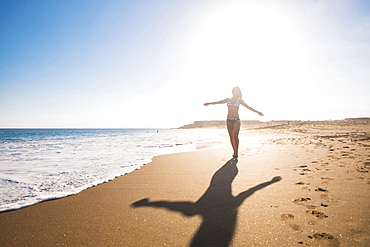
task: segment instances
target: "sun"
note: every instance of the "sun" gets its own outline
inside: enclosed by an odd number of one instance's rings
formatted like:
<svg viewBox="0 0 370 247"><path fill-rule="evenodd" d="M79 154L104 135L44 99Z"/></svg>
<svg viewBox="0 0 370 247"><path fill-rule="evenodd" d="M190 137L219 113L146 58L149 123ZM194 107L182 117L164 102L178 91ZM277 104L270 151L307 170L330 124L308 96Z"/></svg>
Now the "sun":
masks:
<svg viewBox="0 0 370 247"><path fill-rule="evenodd" d="M190 38L186 51L185 64L187 73L191 75L192 79L197 87L204 86L204 88L217 87L224 89L225 82L229 82L234 85L245 82L275 83L286 83L300 73L304 67L305 48L304 37L297 26L297 20L286 10L277 6L271 6L245 1L231 1L219 5L209 10L198 23L197 27Z"/></svg>

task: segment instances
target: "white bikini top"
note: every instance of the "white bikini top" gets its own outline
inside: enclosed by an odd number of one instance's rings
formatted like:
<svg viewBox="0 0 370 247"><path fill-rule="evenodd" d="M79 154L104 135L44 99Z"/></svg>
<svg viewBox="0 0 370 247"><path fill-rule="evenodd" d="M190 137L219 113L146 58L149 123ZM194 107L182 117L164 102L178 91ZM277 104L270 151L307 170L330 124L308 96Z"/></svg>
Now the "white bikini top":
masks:
<svg viewBox="0 0 370 247"><path fill-rule="evenodd" d="M234 104L231 103L230 98L227 102L227 106L230 106L239 107L240 103L238 98Z"/></svg>

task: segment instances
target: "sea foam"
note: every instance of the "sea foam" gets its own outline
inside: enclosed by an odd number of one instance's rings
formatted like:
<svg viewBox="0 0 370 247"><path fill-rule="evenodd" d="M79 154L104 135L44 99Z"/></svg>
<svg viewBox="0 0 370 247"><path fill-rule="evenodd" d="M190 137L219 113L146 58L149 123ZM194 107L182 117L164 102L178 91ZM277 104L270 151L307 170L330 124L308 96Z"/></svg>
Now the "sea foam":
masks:
<svg viewBox="0 0 370 247"><path fill-rule="evenodd" d="M91 130L14 130L0 129L0 211L12 210L31 205L43 201L63 197L77 193L87 188L113 179L118 176L131 172L150 162L154 156L195 150L204 143L220 144L226 141L219 135L225 131L215 130L175 130L171 129L153 130L145 129Z"/></svg>

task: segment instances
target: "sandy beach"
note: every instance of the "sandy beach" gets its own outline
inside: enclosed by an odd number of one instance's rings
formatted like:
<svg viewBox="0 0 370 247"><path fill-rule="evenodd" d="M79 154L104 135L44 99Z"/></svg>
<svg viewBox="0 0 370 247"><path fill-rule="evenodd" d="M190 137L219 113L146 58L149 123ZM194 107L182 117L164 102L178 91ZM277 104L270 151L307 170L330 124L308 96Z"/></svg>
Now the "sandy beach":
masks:
<svg viewBox="0 0 370 247"><path fill-rule="evenodd" d="M0 246L7 246L334 246L370 246L370 122L352 121L324 121L320 122L300 122L241 131L239 159L231 159L232 150L230 145L204 150L155 157L152 162L135 171L103 184L85 190L75 195L38 204L17 210L0 213Z"/></svg>

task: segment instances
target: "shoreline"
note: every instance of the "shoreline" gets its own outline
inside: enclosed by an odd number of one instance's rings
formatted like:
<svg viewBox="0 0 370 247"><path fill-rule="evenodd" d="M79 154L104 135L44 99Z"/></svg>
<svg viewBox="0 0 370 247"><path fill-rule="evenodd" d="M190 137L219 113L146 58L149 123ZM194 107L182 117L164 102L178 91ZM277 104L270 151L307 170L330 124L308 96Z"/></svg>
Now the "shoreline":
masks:
<svg viewBox="0 0 370 247"><path fill-rule="evenodd" d="M241 120L243 130L244 128L249 130L254 129L272 128L281 126L286 125L290 125L313 124L323 124L328 123L332 124L349 123L365 123L365 124L370 122L370 117L365 117L361 118L348 118L341 120L274 120L263 122L265 121L253 120ZM203 121L194 121L194 123L181 126L176 129L226 129L225 120L205 120Z"/></svg>
<svg viewBox="0 0 370 247"><path fill-rule="evenodd" d="M78 192L69 194L64 196L46 199L32 204L23 206L18 208L14 208L1 211L0 210L0 214L18 210L33 206L45 202L57 200L76 195L84 191L89 189L103 184L108 183L116 179L127 175L141 169L145 166L151 164L156 157L171 155L175 154L188 153L196 152L215 149L223 147L227 145L226 143L222 143L212 146L206 145L199 148L197 146L195 150L187 151L180 151L172 153L166 154L159 154L152 157L149 162L144 164L139 167L138 167L133 170L115 177L106 181L86 187L82 189Z"/></svg>
<svg viewBox="0 0 370 247"><path fill-rule="evenodd" d="M24 134L16 132L14 136L18 137L23 141L15 141L4 144L3 149L3 158L0 162L2 166L0 173L3 173L2 179L3 183L0 211L5 212L27 207L44 201L53 200L76 194L86 189L112 180L117 177L127 174L151 162L154 156L174 153L187 152L194 150L209 148L220 145L220 140L216 141L211 135L220 131L192 130L168 130L158 136L158 132L153 129L151 133L146 132L144 138L137 142L130 140L126 141L125 135L115 137L116 132L101 132L94 130L86 136L86 132L71 132L56 131L43 133L36 131ZM172 140L168 133L175 133ZM147 147L148 143L148 138L153 144ZM211 137L213 141L206 139L207 135ZM103 142L110 146L106 149ZM99 147L94 142L102 143ZM116 143L112 146L109 141ZM113 134L113 139L109 138ZM89 165L88 169L84 168ZM97 172L89 172L89 170Z"/></svg>
<svg viewBox="0 0 370 247"><path fill-rule="evenodd" d="M55 200L44 202L14 211L0 213L0 227L3 246L25 245L32 246L70 245L95 246L161 246L166 244L172 246L196 246L202 244L222 243L222 246L288 246L292 245L329 246L366 246L370 239L370 211L368 199L370 193L369 160L369 126L308 125L287 126L275 129L262 129L249 132L249 136L241 132L240 158L236 162L231 159L232 149L228 146L190 152L158 156L149 163L139 169L108 182L92 187L74 195ZM257 145L250 145L251 137Z"/></svg>

